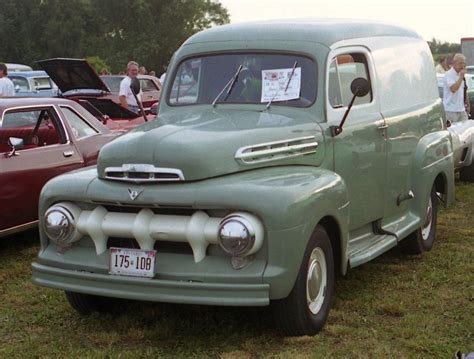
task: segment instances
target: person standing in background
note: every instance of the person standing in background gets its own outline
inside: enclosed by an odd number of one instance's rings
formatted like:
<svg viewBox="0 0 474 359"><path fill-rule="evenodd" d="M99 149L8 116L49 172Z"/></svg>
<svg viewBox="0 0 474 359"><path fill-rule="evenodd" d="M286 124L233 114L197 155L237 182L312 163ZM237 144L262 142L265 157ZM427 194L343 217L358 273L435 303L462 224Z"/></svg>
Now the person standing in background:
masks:
<svg viewBox="0 0 474 359"><path fill-rule="evenodd" d="M15 95L15 91L13 82L7 77L8 73L7 67L4 63L0 63L0 97L6 97L13 96Z"/></svg>
<svg viewBox="0 0 474 359"><path fill-rule="evenodd" d="M141 75L147 75L147 71L145 67L146 66L140 66L139 68L139 72L137 72Z"/></svg>
<svg viewBox="0 0 474 359"><path fill-rule="evenodd" d="M446 119L451 122L457 122L469 119L468 118L466 100L469 101L464 94L464 85L465 87L464 77L466 73L466 57L459 53L454 55L452 67L446 73L444 78L443 103L446 114Z"/></svg>
<svg viewBox="0 0 474 359"><path fill-rule="evenodd" d="M138 63L134 61L130 61L127 65L127 76L122 80L120 84L119 97L120 102L122 106L138 114L140 110L139 106L135 97L130 87L132 79L137 77L139 72L139 68ZM141 101L141 91L137 96L138 100Z"/></svg>
<svg viewBox="0 0 474 359"><path fill-rule="evenodd" d="M443 56L439 58L439 62L435 68L436 69L436 73L440 74L444 74L449 70L448 61L446 57Z"/></svg>

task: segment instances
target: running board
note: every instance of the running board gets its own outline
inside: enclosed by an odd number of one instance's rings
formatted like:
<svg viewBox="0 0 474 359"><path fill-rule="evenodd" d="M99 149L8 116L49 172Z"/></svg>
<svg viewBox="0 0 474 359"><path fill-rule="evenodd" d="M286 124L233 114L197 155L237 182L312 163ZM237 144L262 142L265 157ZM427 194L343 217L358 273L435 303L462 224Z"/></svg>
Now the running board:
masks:
<svg viewBox="0 0 474 359"><path fill-rule="evenodd" d="M398 242L396 237L392 235L375 235L368 241L366 245L359 247L353 252L349 247L349 264L352 269L373 259L392 248L396 246Z"/></svg>

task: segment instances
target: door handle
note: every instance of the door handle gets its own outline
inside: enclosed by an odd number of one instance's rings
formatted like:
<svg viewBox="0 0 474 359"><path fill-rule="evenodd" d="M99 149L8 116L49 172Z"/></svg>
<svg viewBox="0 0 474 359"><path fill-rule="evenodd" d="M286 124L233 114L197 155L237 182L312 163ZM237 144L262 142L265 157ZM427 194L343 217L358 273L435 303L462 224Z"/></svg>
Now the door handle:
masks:
<svg viewBox="0 0 474 359"><path fill-rule="evenodd" d="M378 129L384 130L388 128L388 125L385 124L383 125L378 126Z"/></svg>
<svg viewBox="0 0 474 359"><path fill-rule="evenodd" d="M63 154L64 157L71 157L74 153L74 151L70 150L68 151L64 151Z"/></svg>

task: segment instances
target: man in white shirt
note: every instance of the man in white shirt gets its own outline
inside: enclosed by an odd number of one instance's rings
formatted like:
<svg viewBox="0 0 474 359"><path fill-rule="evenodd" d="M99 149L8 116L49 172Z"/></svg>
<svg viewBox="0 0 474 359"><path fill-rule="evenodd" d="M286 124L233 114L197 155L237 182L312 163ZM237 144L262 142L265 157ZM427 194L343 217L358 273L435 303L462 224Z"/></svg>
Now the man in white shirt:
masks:
<svg viewBox="0 0 474 359"><path fill-rule="evenodd" d="M140 110L137 102L130 87L131 81L133 78L137 77L139 70L138 63L134 61L130 61L127 65L127 76L122 80L120 84L119 97L120 102L122 106L138 114ZM141 91L137 96L139 101L141 101Z"/></svg>
<svg viewBox="0 0 474 359"><path fill-rule="evenodd" d="M470 106L468 97L467 100L464 95L464 77L466 73L466 65L465 61L466 59L464 55L458 53L453 58L453 64L450 70L446 72L444 80L443 101L447 120L451 122L457 122L469 119L466 111L469 111L465 108Z"/></svg>
<svg viewBox="0 0 474 359"><path fill-rule="evenodd" d="M5 97L14 96L15 94L14 85L12 81L7 77L8 74L7 67L4 63L0 63L0 97Z"/></svg>

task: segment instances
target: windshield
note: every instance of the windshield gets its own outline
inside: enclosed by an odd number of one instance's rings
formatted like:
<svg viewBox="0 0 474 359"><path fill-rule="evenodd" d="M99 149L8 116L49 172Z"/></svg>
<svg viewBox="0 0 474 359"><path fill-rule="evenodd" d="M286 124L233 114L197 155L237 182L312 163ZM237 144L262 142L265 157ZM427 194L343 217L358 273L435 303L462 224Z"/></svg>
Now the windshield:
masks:
<svg viewBox="0 0 474 359"><path fill-rule="evenodd" d="M101 76L101 80L105 83L110 90L112 92L116 92L118 93L120 89L120 84L124 77L125 76Z"/></svg>
<svg viewBox="0 0 474 359"><path fill-rule="evenodd" d="M299 107L308 107L315 101L317 86L317 71L315 62L309 58L300 55L286 54L241 54L223 54L191 58L183 61L179 66L173 81L173 85L168 97L168 103L173 106L195 104L212 104L217 97L217 104L225 103L266 104L271 101L272 105L281 105ZM230 92L224 91L224 95L218 96L235 75L237 70L242 65L241 69Z"/></svg>

